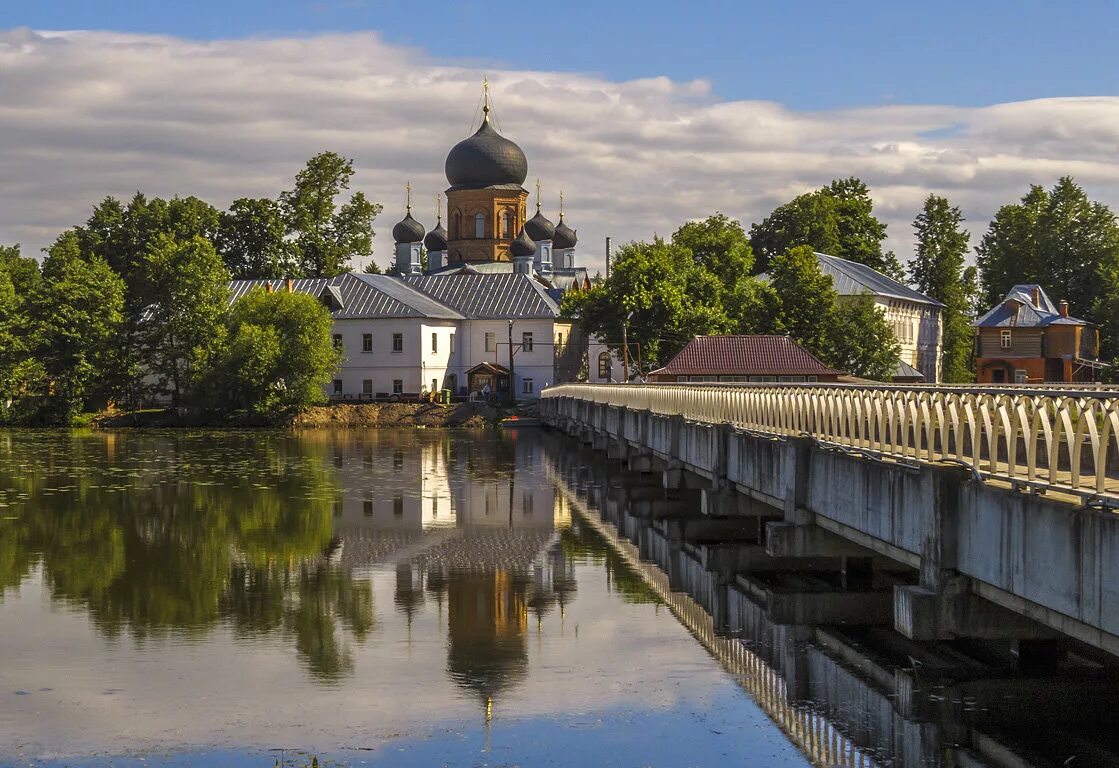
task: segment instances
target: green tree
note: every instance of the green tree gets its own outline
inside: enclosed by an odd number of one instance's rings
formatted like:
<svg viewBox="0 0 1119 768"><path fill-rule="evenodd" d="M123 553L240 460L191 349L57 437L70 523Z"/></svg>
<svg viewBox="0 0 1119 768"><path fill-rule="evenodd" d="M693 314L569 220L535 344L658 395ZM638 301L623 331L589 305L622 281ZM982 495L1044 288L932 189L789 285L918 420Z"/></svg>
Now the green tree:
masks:
<svg viewBox="0 0 1119 768"><path fill-rule="evenodd" d="M76 233L64 234L50 249L42 267L42 277L35 294L30 321L33 329L32 355L41 364L49 395L48 418L65 424L79 412L87 398L94 394L106 377L113 360L113 351L123 323L124 284L101 258L84 260Z"/></svg>
<svg viewBox="0 0 1119 768"><path fill-rule="evenodd" d="M252 413L269 413L279 409L296 408L322 401L325 387L340 364L340 354L333 344L331 314L321 303L308 294L254 290L239 299L230 309L225 322L225 344L203 365L199 398L203 406L216 411L244 411Z"/></svg>
<svg viewBox="0 0 1119 768"><path fill-rule="evenodd" d="M366 264L362 271L366 274L383 274L382 270L376 262L371 258Z"/></svg>
<svg viewBox="0 0 1119 768"><path fill-rule="evenodd" d="M695 335L726 333L732 325L720 301L723 289L721 282L707 270L697 264L690 250L656 237L652 243L636 242L622 246L613 258L610 277L587 291L566 293L562 309L566 316L579 319L588 333L595 335L614 351L622 355L624 336L630 342L630 360L636 360L640 348L641 369L647 371L666 362ZM635 363L630 369L633 373L639 366Z"/></svg>
<svg viewBox="0 0 1119 768"><path fill-rule="evenodd" d="M292 257L290 245L286 239L286 225L281 207L276 201L266 198L241 198L234 201L227 212L221 213L220 224L214 243L233 279L274 279L296 274L297 270Z"/></svg>
<svg viewBox="0 0 1119 768"><path fill-rule="evenodd" d="M836 305L826 331L826 347L823 357L829 364L852 375L879 381L890 381L895 373L900 355L900 347L888 323L870 294L841 298Z"/></svg>
<svg viewBox="0 0 1119 768"><path fill-rule="evenodd" d="M34 296L40 281L39 264L33 259L21 256L18 246L0 246L0 422L12 421L20 400L36 382L42 380L41 364L32 356L34 336L29 310L30 299Z"/></svg>
<svg viewBox="0 0 1119 768"><path fill-rule="evenodd" d="M974 381L972 316L970 310L974 300L973 273L968 271L964 261L969 242L969 233L961 229L963 218L959 208L951 206L945 197L930 194L926 199L922 210L913 223L917 241L916 254L910 265L911 282L920 291L944 304L941 316L943 349L943 380L950 383L965 383Z"/></svg>
<svg viewBox="0 0 1119 768"><path fill-rule="evenodd" d="M1054 300L1069 300L1073 315L1098 323L1101 328L1103 355L1109 358L1119 355L1119 314L1113 297L1119 292L1119 228L1114 213L1104 204L1092 201L1071 178L1063 177L1049 191L1033 185L1019 203L1000 207L977 249L977 261L984 308L998 303L1013 284L1039 283Z"/></svg>
<svg viewBox="0 0 1119 768"><path fill-rule="evenodd" d="M733 294L738 288L740 283L750 277L754 264L753 252L748 238L739 221L732 219L721 213L716 213L704 220L688 222L679 228L672 236L672 245L688 248L697 265L717 277L722 283L727 294Z"/></svg>
<svg viewBox="0 0 1119 768"><path fill-rule="evenodd" d="M832 323L838 297L833 287L832 278L822 272L814 252L810 246L796 246L773 259L769 269L770 284L780 303L773 323L775 332L786 334L819 356L827 358L828 342L828 328Z"/></svg>
<svg viewBox="0 0 1119 768"><path fill-rule="evenodd" d="M207 359L219 346L223 329L222 321L228 301L228 271L209 241L198 235L184 242L165 235L160 237L147 255L145 268L153 287L152 303L148 307L142 324L147 369L158 375L169 389L173 404L179 405L183 395L189 392L196 363Z"/></svg>
<svg viewBox="0 0 1119 768"><path fill-rule="evenodd" d="M765 219L751 227L750 238L756 261L755 268L759 273L768 270L770 261L791 247L810 246L813 250L864 264L900 280L902 272L900 264L893 252L883 252L882 245L886 235L886 226L874 216L868 187L859 178L835 179L828 185L814 192L802 195L776 209Z"/></svg>
<svg viewBox="0 0 1119 768"><path fill-rule="evenodd" d="M289 232L293 237L292 246L300 274L307 277L330 277L349 270L351 262L356 263L370 255L374 235L373 220L381 212L382 206L367 201L363 193L357 192L339 207L336 199L349 188L354 173L352 161L332 152L323 152L311 158L296 177L294 188L281 194L280 203Z"/></svg>

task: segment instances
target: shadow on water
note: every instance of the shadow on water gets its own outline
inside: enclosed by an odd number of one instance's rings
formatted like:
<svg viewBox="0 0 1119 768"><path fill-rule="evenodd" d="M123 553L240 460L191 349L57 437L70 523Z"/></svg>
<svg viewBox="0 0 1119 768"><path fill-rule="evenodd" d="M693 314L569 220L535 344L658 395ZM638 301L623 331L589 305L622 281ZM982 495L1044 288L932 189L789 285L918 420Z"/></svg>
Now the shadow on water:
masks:
<svg viewBox="0 0 1119 768"><path fill-rule="evenodd" d="M802 563L810 574L783 573L790 567L773 561L752 567L740 565L761 545L759 525L725 524L722 535L689 534L685 518L699 518L699 500L685 492L664 491L658 475L633 472L569 440L564 449L550 452L549 470L575 521L575 529L592 529L644 587L652 592L743 687L814 764L822 766L960 767L983 766L1006 768L1119 765L1119 679L1114 660L1104 659L1089 649L1075 649L1061 669L1040 675L1020 670L1004 646L963 641L917 644L898 635L876 608L852 607L850 624L820 625L798 623L786 607L796 591L841 602L848 590L866 604L888 595L894 576L838 573L838 563ZM657 514L650 499L661 499L667 514Z"/></svg>

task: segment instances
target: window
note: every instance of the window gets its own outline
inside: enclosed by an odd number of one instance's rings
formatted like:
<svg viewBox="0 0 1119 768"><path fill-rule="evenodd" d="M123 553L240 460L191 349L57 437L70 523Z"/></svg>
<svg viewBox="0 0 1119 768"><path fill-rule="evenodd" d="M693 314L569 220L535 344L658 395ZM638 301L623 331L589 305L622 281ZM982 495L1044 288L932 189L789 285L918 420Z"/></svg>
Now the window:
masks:
<svg viewBox="0 0 1119 768"><path fill-rule="evenodd" d="M438 335L436 332L432 332L431 337L431 353L438 353Z"/></svg>
<svg viewBox="0 0 1119 768"><path fill-rule="evenodd" d="M534 392L534 383L532 378L522 378L522 394L530 394Z"/></svg>
<svg viewBox="0 0 1119 768"><path fill-rule="evenodd" d="M533 349L533 332L522 332L522 350L530 353Z"/></svg>
<svg viewBox="0 0 1119 768"><path fill-rule="evenodd" d="M456 210L452 215L451 239L456 239L461 238L462 234L461 227L461 214ZM457 257L457 252L455 254Z"/></svg>
<svg viewBox="0 0 1119 768"><path fill-rule="evenodd" d="M392 350L395 354L403 351L403 333L394 333L392 339Z"/></svg>
<svg viewBox="0 0 1119 768"><path fill-rule="evenodd" d="M555 350L557 354L563 354L563 349L564 337L563 333L558 333L556 339L556 350Z"/></svg>
<svg viewBox="0 0 1119 768"><path fill-rule="evenodd" d="M370 353L373 349L373 335L370 333L364 333L362 336L362 353Z"/></svg>
<svg viewBox="0 0 1119 768"><path fill-rule="evenodd" d="M512 231L513 227L512 222L512 215L510 211L506 210L502 215L502 238L507 239L511 239L513 235Z"/></svg>
<svg viewBox="0 0 1119 768"><path fill-rule="evenodd" d="M609 380L611 377L611 364L612 362L610 353L607 351L602 351L598 357L598 378Z"/></svg>
<svg viewBox="0 0 1119 768"><path fill-rule="evenodd" d="M333 382L333 394L337 395L341 395L343 391L343 381L340 379L334 379Z"/></svg>
<svg viewBox="0 0 1119 768"><path fill-rule="evenodd" d="M437 392L439 388L438 385L438 381L437 377L432 379L431 387L431 391L433 392Z"/></svg>
<svg viewBox="0 0 1119 768"><path fill-rule="evenodd" d="M1010 330L1002 330L1000 333L1000 347L1003 349L1010 349L1012 345L1012 335Z"/></svg>
<svg viewBox="0 0 1119 768"><path fill-rule="evenodd" d="M403 383L401 379L394 379L392 388L393 394L399 395L403 393Z"/></svg>
<svg viewBox="0 0 1119 768"><path fill-rule="evenodd" d="M1015 384L1023 384L1027 383L1027 371L1023 369L1015 369Z"/></svg>
<svg viewBox="0 0 1119 768"><path fill-rule="evenodd" d="M343 336L340 334L333 334L332 338L333 342L334 349L343 349Z"/></svg>
<svg viewBox="0 0 1119 768"><path fill-rule="evenodd" d="M496 352L496 332L485 332L485 352Z"/></svg>
<svg viewBox="0 0 1119 768"><path fill-rule="evenodd" d="M480 212L475 215L475 238L481 239L485 238L485 215Z"/></svg>
<svg viewBox="0 0 1119 768"><path fill-rule="evenodd" d="M364 395L371 396L373 393L373 383L371 379L364 379L362 382L362 394Z"/></svg>
<svg viewBox="0 0 1119 768"><path fill-rule="evenodd" d="M449 336L449 350L450 354L454 354L456 350L456 334L452 333Z"/></svg>

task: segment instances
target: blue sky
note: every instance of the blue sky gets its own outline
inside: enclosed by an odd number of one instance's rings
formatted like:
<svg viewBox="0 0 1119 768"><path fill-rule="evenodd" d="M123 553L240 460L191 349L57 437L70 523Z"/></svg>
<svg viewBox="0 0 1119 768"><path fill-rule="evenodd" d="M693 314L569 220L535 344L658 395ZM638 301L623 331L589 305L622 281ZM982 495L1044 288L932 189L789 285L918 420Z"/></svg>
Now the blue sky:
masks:
<svg viewBox="0 0 1119 768"><path fill-rule="evenodd" d="M798 110L891 104L945 104L975 106L1053 96L1112 95L1119 90L1119 58L1114 41L1119 22L1119 2L1098 0L1049 1L1027 0L909 2L904 0L797 1L693 0L678 3L595 0L503 4L482 0L419 3L372 0L195 0L179 2L132 0L0 0L0 28L89 29L167 34L198 39L308 35L322 32L376 30L391 43L422 48L430 55L506 68L590 72L614 81L665 75L675 80L710 79L715 94L726 99L767 99Z"/></svg>

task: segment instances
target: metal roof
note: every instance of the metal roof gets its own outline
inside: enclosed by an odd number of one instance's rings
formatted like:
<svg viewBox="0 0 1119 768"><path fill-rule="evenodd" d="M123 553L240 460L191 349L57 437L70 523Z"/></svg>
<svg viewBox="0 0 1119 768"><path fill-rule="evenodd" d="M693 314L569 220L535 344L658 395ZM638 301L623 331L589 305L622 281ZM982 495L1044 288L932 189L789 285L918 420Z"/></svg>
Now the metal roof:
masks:
<svg viewBox="0 0 1119 768"><path fill-rule="evenodd" d="M843 373L827 366L805 349L788 337L771 335L696 336L666 365L650 374L681 375L804 375L835 376Z"/></svg>
<svg viewBox="0 0 1119 768"><path fill-rule="evenodd" d="M977 319L974 325L978 327L1046 327L1052 325L1090 325L1087 321L1061 315L1041 286L1037 284L1020 284L1012 287L1002 301L988 312ZM1035 306L1035 291L1038 299Z"/></svg>
<svg viewBox="0 0 1119 768"><path fill-rule="evenodd" d="M925 378L924 374L904 361L899 359L894 374L894 379L911 379L923 381Z"/></svg>
<svg viewBox="0 0 1119 768"><path fill-rule="evenodd" d="M867 293L940 307L942 303L916 290L865 265L826 254L815 252L822 271L833 278L834 289L841 295L855 295Z"/></svg>
<svg viewBox="0 0 1119 768"><path fill-rule="evenodd" d="M330 313L337 319L384 318L404 318L463 319L463 315L390 276L346 273L332 278L296 279L292 281L292 292L306 293L319 298L325 292L333 295L340 307ZM263 288L270 284L275 292L286 290L285 279L267 280L237 280L230 283L230 301L236 301L254 288Z"/></svg>
<svg viewBox="0 0 1119 768"><path fill-rule="evenodd" d="M462 273L405 277L404 281L410 286L471 319L553 319L559 316L559 307L538 281L525 274L481 274Z"/></svg>

